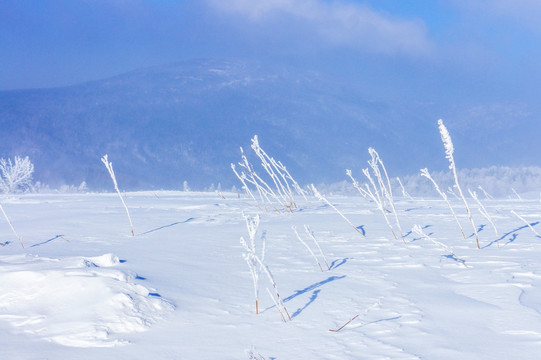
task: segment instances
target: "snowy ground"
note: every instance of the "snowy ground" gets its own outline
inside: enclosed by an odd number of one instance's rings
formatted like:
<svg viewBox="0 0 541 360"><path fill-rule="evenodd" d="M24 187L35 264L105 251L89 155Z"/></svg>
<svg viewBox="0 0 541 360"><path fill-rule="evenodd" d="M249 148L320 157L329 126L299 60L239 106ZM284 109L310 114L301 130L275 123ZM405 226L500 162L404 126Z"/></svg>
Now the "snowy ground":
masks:
<svg viewBox="0 0 541 360"><path fill-rule="evenodd" d="M272 273L292 320L284 323L265 288L273 289L264 274L259 279L260 315L255 314L253 284L239 238L249 238L242 212L254 216L258 209L231 193L224 200L213 193L141 192L127 194L126 200L132 215L136 236L132 238L124 209L115 194L56 195L26 195L4 199L3 206L26 246L23 250L3 217L0 222L0 255L0 359L239 359L538 359L541 348L541 240L531 229L541 233L541 203L536 200L488 200L484 202L498 229L498 236L489 222L472 206L482 248L477 250L473 236L464 240L444 201L437 200L396 201L406 243L394 239L380 212L360 197L329 197L332 203L367 234L365 239L328 206L316 200L292 214L262 213L255 247L260 246L260 233L266 231L266 253L264 261ZM316 247L305 238L304 225L311 226L332 268L323 272L292 231L293 224L317 254ZM408 231L417 224L434 239L453 249L456 258L436 244ZM457 201L455 208L468 235L473 231ZM509 211L513 210L525 218L532 228ZM345 328L335 331L355 317Z"/></svg>

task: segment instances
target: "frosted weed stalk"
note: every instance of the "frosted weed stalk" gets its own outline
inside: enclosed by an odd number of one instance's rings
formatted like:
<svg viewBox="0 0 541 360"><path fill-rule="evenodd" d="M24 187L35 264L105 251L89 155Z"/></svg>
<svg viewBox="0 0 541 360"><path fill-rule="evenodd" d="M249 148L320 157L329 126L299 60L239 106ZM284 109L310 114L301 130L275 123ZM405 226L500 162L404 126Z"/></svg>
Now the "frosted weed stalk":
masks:
<svg viewBox="0 0 541 360"><path fill-rule="evenodd" d="M528 221L523 217L518 214L513 210L511 210L511 213L515 215L518 218L524 222L537 237L541 238L541 235L539 235Z"/></svg>
<svg viewBox="0 0 541 360"><path fill-rule="evenodd" d="M448 206L450 210L452 215L456 222L459 228L464 239L466 240L466 237L463 229L450 202L446 193L445 193L441 190L436 182L431 176L427 168L426 168L419 170L421 171L421 175L431 181L434 186L436 190L444 200Z"/></svg>
<svg viewBox="0 0 541 360"><path fill-rule="evenodd" d="M493 228L495 232L495 235L498 236L498 231L492 219L492 218L478 197L477 193L476 192L469 189L468 190L468 191L473 199L476 201L479 206L479 210L484 217L489 221Z"/></svg>
<svg viewBox="0 0 541 360"><path fill-rule="evenodd" d="M4 216L12 231L15 236L16 236L20 243L22 248L24 248L24 243L23 245L22 239L17 233L14 228L3 207L0 203L0 209ZM4 245L6 244L1 244Z"/></svg>
<svg viewBox="0 0 541 360"><path fill-rule="evenodd" d="M257 315L259 312L259 293L258 288L259 276L262 270L260 264L264 259L265 253L266 237L264 232L261 237L262 242L261 247L261 257L259 261L257 259L258 255L256 253L255 237L259 226L260 220L259 214L252 218L243 214L245 219L249 237L249 243L242 237L240 238L240 242L246 252L241 254L248 265L253 282L255 302L255 311Z"/></svg>
<svg viewBox="0 0 541 360"><path fill-rule="evenodd" d="M475 237L477 248L480 249L479 241L476 227L473 220L470 209L459 184L458 179L454 157L453 155L454 151L454 146L452 142L451 137L449 133L442 120L438 120L438 125L442 141L444 145L446 156L450 163L449 168L452 171L455 183L454 187L455 187L458 192L458 194L464 205L469 219L472 226Z"/></svg>
<svg viewBox="0 0 541 360"><path fill-rule="evenodd" d="M302 238L297 231L296 227L292 225L292 228L295 233L297 238L307 249L311 255L314 259L316 263L319 267L322 272L324 272L324 270L318 258L310 247ZM313 233L307 225L304 225L305 230L307 234L313 241L318 249L320 254L324 261L328 271L329 269L330 271L330 266L329 266L326 258L320 246Z"/></svg>
<svg viewBox="0 0 541 360"><path fill-rule="evenodd" d="M134 231L132 220L127 206L120 192L115 175L113 168L112 162L108 162L108 156L106 153L101 159L108 171L113 182L114 186L115 189L125 209L130 224L132 237L133 236L135 236Z"/></svg>
<svg viewBox="0 0 541 360"><path fill-rule="evenodd" d="M434 239L428 235L423 232L422 228L418 225L414 225L413 229L412 227L412 232L417 234L418 235L419 235L425 239L430 241L440 247L446 251L455 259L466 267L468 267L467 266L464 260L460 258L446 245Z"/></svg>
<svg viewBox="0 0 541 360"><path fill-rule="evenodd" d="M351 170L346 170L346 173L352 181L353 185L360 193L364 197L373 201L382 214L395 239L398 240L398 237L387 216L387 212L391 212L394 216L396 225L400 234L401 238L405 244L405 241L395 206L389 177L382 161L375 149L369 148L368 150L371 158L368 162L374 176L375 180L370 173L369 168L361 170L369 182L362 187L353 176ZM384 181L383 175L386 177Z"/></svg>
<svg viewBox="0 0 541 360"><path fill-rule="evenodd" d="M281 212L280 208L288 212L293 212L297 207L294 197L294 191L305 199L308 207L310 205L304 192L282 163L269 156L260 146L257 135L253 137L251 147L261 161L261 165L270 179L270 181L266 181L255 171L254 167L248 160L241 146L241 162L237 163L241 170L237 171L235 164L231 164L231 168L242 184L244 189L249 197L253 199L261 210L268 211L267 205L277 211ZM274 187L268 185L273 183ZM255 189L251 191L250 186ZM255 193L259 196L256 198Z"/></svg>
<svg viewBox="0 0 541 360"><path fill-rule="evenodd" d="M255 239L260 223L260 216L251 217L244 215L250 239L248 243L242 236L240 240L241 244L247 253L242 254L249 267L253 282L254 290L256 313L257 315L259 312L259 277L262 271L265 274L273 287L275 294L274 296L267 287L267 291L271 297L284 322L287 321L286 316L291 321L291 317L284 304L279 293L277 285L269 268L264 262L266 238L266 232L261 233L262 243L261 256L258 256L256 252Z"/></svg>
<svg viewBox="0 0 541 360"><path fill-rule="evenodd" d="M345 215L341 212L331 203L321 194L319 192L315 187L312 183L310 187L315 197L320 200L324 202L334 210L351 226L359 233L364 237L366 237L365 236L362 231L359 230Z"/></svg>

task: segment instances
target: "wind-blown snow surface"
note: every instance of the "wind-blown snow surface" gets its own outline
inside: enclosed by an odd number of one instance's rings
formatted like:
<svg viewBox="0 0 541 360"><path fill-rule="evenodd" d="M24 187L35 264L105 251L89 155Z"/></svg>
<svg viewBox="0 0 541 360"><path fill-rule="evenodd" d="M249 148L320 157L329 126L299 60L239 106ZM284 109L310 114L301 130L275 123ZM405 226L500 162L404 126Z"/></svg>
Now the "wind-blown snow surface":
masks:
<svg viewBox="0 0 541 360"><path fill-rule="evenodd" d="M473 206L482 248L476 250L474 238L464 240L445 204L439 200L397 200L397 210L404 232L418 224L427 235L451 248L466 266L440 246L411 233L405 234L405 243L394 239L379 210L359 197L329 197L332 203L367 234L365 239L329 207L312 198L310 208L299 201L300 209L292 214L262 213L256 247L261 245L259 234L266 230L266 263L273 275L292 320L284 323L265 289L272 287L263 273L260 278L260 315L255 314L252 282L239 239L248 235L242 212L253 215L259 211L244 198L225 193L226 200L209 193L138 192L126 194L137 236L131 237L127 217L116 194L56 195L26 195L4 199L3 206L26 247L22 249L5 220L0 222L0 256L0 358L4 359L359 359L536 359L541 351L541 240L532 230L540 232L541 204L538 200L484 200L484 204L497 226L498 234ZM294 224L302 237L304 224L311 226L332 269L322 272L291 229ZM473 233L458 202L455 208L467 233ZM532 225L532 229L509 211L513 210ZM338 329L353 317L358 316L337 333L328 330Z"/></svg>

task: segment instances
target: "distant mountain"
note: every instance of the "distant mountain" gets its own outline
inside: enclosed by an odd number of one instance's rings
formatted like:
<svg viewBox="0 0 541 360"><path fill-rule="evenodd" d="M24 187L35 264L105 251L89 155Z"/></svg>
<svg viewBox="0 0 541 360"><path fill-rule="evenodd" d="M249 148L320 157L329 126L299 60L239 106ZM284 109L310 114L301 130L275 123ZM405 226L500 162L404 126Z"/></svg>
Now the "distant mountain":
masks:
<svg viewBox="0 0 541 360"><path fill-rule="evenodd" d="M372 145L378 150L392 174L406 174L438 162L446 166L436 124L437 114L428 107L385 103L372 100L361 84L345 84L318 73L296 69L269 66L240 60L197 60L165 66L138 70L108 79L62 88L10 91L0 92L0 129L4 135L0 144L0 157L28 155L35 164L35 180L54 186L86 182L91 189L110 189L110 179L99 157L107 153L115 168L119 182L124 189L180 189L185 179L193 190L220 183L225 187L238 185L229 164L240 160L239 146L243 146L248 153L251 136L257 134L264 149L271 155L283 162L300 183L341 181L345 178L345 169L350 168L359 173L368 158L367 148Z"/></svg>

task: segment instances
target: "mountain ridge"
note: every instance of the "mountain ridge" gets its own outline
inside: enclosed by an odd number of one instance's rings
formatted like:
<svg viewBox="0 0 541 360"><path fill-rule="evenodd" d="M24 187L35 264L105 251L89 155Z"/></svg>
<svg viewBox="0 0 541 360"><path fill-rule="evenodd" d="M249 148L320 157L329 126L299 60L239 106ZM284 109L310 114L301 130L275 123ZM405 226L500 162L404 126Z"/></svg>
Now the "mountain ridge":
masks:
<svg viewBox="0 0 541 360"><path fill-rule="evenodd" d="M180 189L186 180L192 189L202 189L218 182L227 187L238 184L229 164L240 160L240 145L247 150L253 135L258 135L262 146L270 155L283 162L300 183L341 181L345 178L345 168L360 169L366 167L367 147L376 147L392 175L413 174L420 167L446 166L436 126L436 111L430 106L391 103L370 99L369 92L360 84L346 83L313 71L276 66L236 59L199 59L150 68L135 70L109 78L60 88L0 91L0 127L6 135L0 146L0 157L29 156L35 165L35 180L54 186L86 182L90 189L108 189L111 181L99 159L107 153L115 168L119 182L126 190L151 189Z"/></svg>

